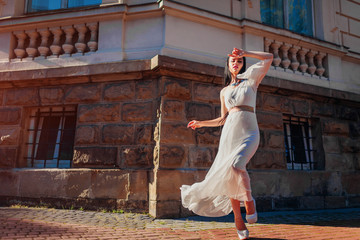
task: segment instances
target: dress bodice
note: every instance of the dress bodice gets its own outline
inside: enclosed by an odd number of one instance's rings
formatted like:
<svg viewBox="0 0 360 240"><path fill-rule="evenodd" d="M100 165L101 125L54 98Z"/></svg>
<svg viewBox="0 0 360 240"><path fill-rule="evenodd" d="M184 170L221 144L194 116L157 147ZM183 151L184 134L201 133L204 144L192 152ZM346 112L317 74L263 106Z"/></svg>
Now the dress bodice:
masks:
<svg viewBox="0 0 360 240"><path fill-rule="evenodd" d="M228 110L236 106L245 105L253 107L255 110L256 102L256 95L258 86L262 80L266 73L270 64L271 64L271 60L266 59L258 62L250 67L243 73L238 75L237 78L243 80L240 84L235 87L229 85L222 90L222 92L225 101L225 105Z"/></svg>
<svg viewBox="0 0 360 240"><path fill-rule="evenodd" d="M245 105L255 108L256 102L256 89L253 88L248 80L244 80L244 81L239 84L239 85L235 87L229 86L225 90L224 95L225 105L228 110L236 106Z"/></svg>

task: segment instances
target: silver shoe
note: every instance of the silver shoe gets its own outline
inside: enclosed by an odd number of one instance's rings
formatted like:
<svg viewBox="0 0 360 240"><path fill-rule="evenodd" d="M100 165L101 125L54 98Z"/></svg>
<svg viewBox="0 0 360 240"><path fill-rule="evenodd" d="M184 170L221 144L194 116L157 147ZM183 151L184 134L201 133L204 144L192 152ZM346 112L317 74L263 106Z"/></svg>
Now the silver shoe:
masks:
<svg viewBox="0 0 360 240"><path fill-rule="evenodd" d="M237 230L237 232L240 240L241 239L248 239L249 237L249 232L246 228L246 230Z"/></svg>

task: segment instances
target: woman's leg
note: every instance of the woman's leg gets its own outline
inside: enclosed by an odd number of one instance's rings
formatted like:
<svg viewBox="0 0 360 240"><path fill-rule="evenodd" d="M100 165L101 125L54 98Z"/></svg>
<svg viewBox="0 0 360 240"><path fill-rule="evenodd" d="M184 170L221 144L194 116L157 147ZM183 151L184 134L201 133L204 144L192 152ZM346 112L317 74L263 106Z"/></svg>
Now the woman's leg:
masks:
<svg viewBox="0 0 360 240"><path fill-rule="evenodd" d="M247 229L245 224L242 218L241 214L240 201L233 199L229 199L231 200L232 208L234 213L234 217L236 228L239 230L243 230Z"/></svg>
<svg viewBox="0 0 360 240"><path fill-rule="evenodd" d="M251 192L250 178L247 171L246 170L238 169L238 174L242 175L241 176L242 181L239 187L244 190L245 190L246 194L246 198L244 202L245 204L246 214L249 215L254 214L256 210Z"/></svg>

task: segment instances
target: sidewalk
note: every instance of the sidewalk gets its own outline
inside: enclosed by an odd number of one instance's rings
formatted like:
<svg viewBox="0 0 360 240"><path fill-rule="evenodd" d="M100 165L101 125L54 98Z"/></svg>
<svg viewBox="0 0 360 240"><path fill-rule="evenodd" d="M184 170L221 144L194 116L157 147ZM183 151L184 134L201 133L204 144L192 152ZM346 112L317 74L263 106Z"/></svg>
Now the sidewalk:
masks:
<svg viewBox="0 0 360 240"><path fill-rule="evenodd" d="M182 219L154 219L145 214L117 213L109 213L74 210L67 210L36 208L17 208L1 207L0 212L0 239L78 239L94 240L99 239L174 239L192 240L199 239L238 239L235 230L232 215L220 218L191 217ZM352 209L321 210L315 211L299 211L260 213L258 223L247 226L250 232L251 239L311 239L315 240L336 239L360 239L360 208Z"/></svg>

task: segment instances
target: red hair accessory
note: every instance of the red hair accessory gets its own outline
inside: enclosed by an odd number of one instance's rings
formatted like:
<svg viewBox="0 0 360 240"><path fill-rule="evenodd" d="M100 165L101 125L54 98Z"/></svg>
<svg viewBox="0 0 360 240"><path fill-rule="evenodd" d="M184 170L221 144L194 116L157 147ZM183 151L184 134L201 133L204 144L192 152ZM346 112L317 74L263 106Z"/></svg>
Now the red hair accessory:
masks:
<svg viewBox="0 0 360 240"><path fill-rule="evenodd" d="M228 54L229 57L234 57L241 58L243 54L244 53L240 50L236 48L234 48L231 54Z"/></svg>

